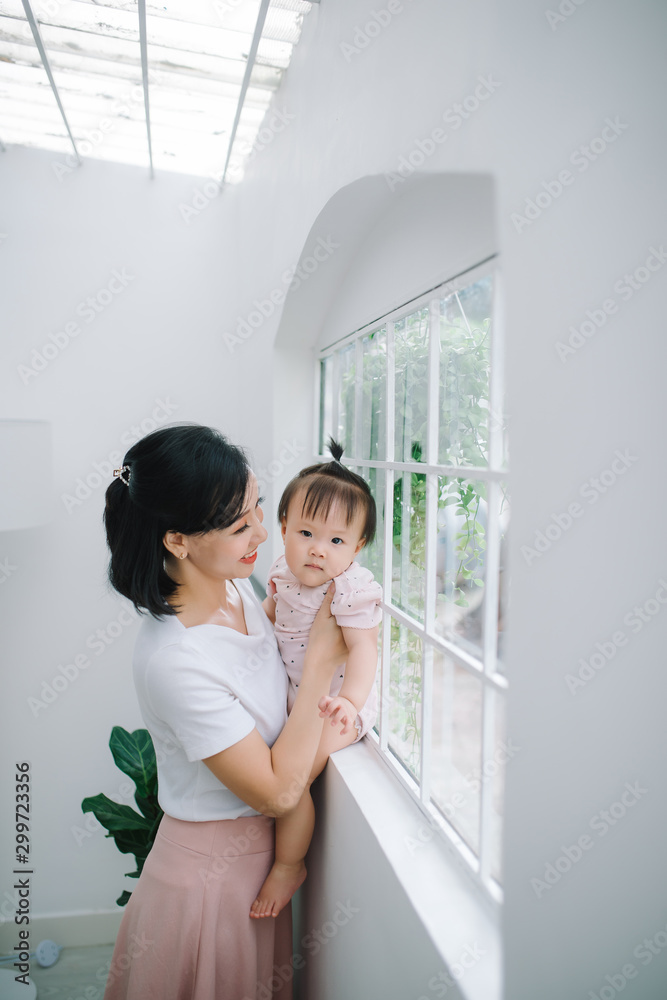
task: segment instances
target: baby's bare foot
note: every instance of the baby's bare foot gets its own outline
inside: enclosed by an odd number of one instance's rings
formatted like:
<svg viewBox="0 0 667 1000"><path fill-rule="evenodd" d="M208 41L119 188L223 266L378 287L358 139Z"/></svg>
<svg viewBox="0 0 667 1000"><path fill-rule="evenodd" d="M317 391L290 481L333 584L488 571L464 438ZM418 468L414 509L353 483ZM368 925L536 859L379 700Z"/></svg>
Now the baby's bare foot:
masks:
<svg viewBox="0 0 667 1000"><path fill-rule="evenodd" d="M258 895L251 907L250 918L276 917L289 901L306 878L306 869L303 861L293 864L285 864L276 860Z"/></svg>

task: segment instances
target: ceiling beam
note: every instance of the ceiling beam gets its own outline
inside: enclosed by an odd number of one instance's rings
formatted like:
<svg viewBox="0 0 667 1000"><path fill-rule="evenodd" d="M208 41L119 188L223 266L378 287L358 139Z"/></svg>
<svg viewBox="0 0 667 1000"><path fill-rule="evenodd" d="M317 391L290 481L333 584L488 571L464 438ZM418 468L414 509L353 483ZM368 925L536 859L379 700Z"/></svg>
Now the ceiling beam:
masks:
<svg viewBox="0 0 667 1000"><path fill-rule="evenodd" d="M270 2L270 0L261 0L260 7L248 56L246 68L242 84L234 121L230 135L225 165L220 184L224 185L236 134L256 57L257 52Z"/></svg>
<svg viewBox="0 0 667 1000"><path fill-rule="evenodd" d="M30 27L45 70L68 134L71 141L78 164L82 163L75 141L68 122L51 69L46 51L41 36L38 25L31 8L29 0L22 0L23 5L26 15Z"/></svg>
<svg viewBox="0 0 667 1000"><path fill-rule="evenodd" d="M138 0L139 25L144 102L149 157L150 169L150 177L154 178L150 113L149 104L149 92L147 46L146 9L145 0Z"/></svg>

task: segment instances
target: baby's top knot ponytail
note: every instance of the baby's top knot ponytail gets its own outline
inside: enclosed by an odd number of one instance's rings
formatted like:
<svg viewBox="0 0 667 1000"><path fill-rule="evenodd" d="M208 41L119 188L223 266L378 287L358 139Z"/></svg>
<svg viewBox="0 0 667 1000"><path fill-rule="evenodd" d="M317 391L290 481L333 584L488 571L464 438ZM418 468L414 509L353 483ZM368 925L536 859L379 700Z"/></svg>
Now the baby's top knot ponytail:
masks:
<svg viewBox="0 0 667 1000"><path fill-rule="evenodd" d="M370 545L374 539L376 527L376 511L375 502L368 484L363 477L341 463L344 447L331 436L327 445L333 461L319 463L303 469L286 485L278 506L278 520L281 524L286 518L291 501L298 493L301 502L302 512L306 517L322 517L326 520L333 505L340 504L344 510L348 525L352 523L361 510L363 514L362 536L366 545Z"/></svg>
<svg viewBox="0 0 667 1000"><path fill-rule="evenodd" d="M344 449L342 445L334 440L333 437L330 437L329 442L329 449L330 453L335 461L340 463L343 453Z"/></svg>

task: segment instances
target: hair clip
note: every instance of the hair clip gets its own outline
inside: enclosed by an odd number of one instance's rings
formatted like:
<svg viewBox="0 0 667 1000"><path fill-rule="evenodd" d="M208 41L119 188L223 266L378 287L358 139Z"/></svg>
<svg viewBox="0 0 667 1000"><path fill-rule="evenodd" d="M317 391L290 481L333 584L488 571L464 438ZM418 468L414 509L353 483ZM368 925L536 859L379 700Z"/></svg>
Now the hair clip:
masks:
<svg viewBox="0 0 667 1000"><path fill-rule="evenodd" d="M113 470L113 476L119 478L125 485L129 487L129 480L130 466L124 464L122 467ZM128 473L128 477L126 480L123 475L124 471Z"/></svg>

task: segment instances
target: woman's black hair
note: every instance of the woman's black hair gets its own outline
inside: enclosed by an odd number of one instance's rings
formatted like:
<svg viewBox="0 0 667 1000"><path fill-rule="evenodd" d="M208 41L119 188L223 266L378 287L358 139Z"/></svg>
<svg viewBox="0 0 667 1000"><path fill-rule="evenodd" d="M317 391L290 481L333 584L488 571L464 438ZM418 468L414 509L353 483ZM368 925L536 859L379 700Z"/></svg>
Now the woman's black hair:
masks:
<svg viewBox="0 0 667 1000"><path fill-rule="evenodd" d="M146 610L156 617L175 614L178 609L166 600L175 594L179 585L165 572L163 537L168 530L194 535L228 527L244 513L250 470L244 453L213 428L192 424L161 428L136 442L124 456L122 476L114 480L107 489L104 522L110 552L109 579L113 587L132 602L138 610Z"/></svg>
<svg viewBox="0 0 667 1000"><path fill-rule="evenodd" d="M364 522L361 535L367 545L372 544L376 529L376 505L368 484L363 478L341 464L340 460L343 454L343 447L331 437L328 446L334 461L313 465L302 470L286 486L278 505L278 520L281 524L295 495L303 489L302 514L308 517L322 516L325 520L333 505L338 503L344 512L348 526L357 516L361 505L364 513Z"/></svg>

